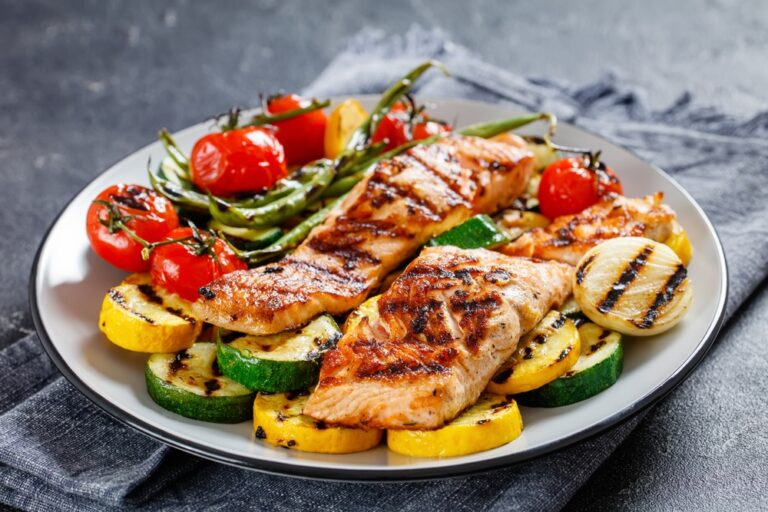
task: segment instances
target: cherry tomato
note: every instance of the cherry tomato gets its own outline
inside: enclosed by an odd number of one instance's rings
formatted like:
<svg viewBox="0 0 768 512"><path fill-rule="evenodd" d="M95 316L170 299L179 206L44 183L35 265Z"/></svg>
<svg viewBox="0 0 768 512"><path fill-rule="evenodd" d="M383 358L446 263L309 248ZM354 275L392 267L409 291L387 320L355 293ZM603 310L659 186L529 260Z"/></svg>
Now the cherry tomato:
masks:
<svg viewBox="0 0 768 512"><path fill-rule="evenodd" d="M324 157L324 140L327 121L327 117L324 111L320 109L296 117L274 123L277 138L284 146L286 158L289 165L301 165ZM294 94L272 98L268 102L267 107L269 114L277 114L290 111L309 106L311 101Z"/></svg>
<svg viewBox="0 0 768 512"><path fill-rule="evenodd" d="M441 123L436 121L426 120L426 121L415 124L413 128L413 140L422 140L437 134L451 132L452 128L449 124Z"/></svg>
<svg viewBox="0 0 768 512"><path fill-rule="evenodd" d="M623 190L620 182L612 169L599 163L596 169L589 169L584 158L567 158L552 163L543 173L538 191L539 207L542 213L550 219L564 215L576 214L597 203L604 196L611 193L622 194Z"/></svg>
<svg viewBox="0 0 768 512"><path fill-rule="evenodd" d="M382 119L378 126L372 138L373 143L389 140L385 150L391 150L412 140L421 140L440 133L450 132L452 129L450 125L432 120L423 112L418 114L415 119L411 119L411 114L403 103L396 103Z"/></svg>
<svg viewBox="0 0 768 512"><path fill-rule="evenodd" d="M162 245L153 249L150 257L152 282L192 302L199 298L199 289L222 275L233 271L246 269L247 265L239 259L228 245L220 239L210 240L211 235L204 231L199 231L203 241L193 240ZM166 240L180 240L193 238L194 230L188 227L180 227L168 233ZM212 244L201 255L199 249L206 242Z"/></svg>
<svg viewBox="0 0 768 512"><path fill-rule="evenodd" d="M148 242L154 242L163 239L167 233L179 225L179 220L172 203L152 190L138 185L119 184L111 186L101 192L90 206L86 218L86 230L93 250L101 257L112 265L129 272L141 272L149 269L150 264L141 257L143 245L129 236L126 232L119 228L120 221L137 236ZM95 201L110 203L111 207ZM110 220L112 227L110 231Z"/></svg>
<svg viewBox="0 0 768 512"><path fill-rule="evenodd" d="M381 119L371 140L372 143L378 143L388 139L386 150L391 150L405 143L410 140L410 129L409 124L410 120L410 116L406 109L405 105L401 103L395 103L388 113Z"/></svg>
<svg viewBox="0 0 768 512"><path fill-rule="evenodd" d="M243 193L259 192L270 188L280 179L287 175L287 169L284 149L276 137L268 129L257 127L247 127L219 133L213 133L206 135L197 141L192 150L190 158L190 172L193 183L199 188L218 196L231 196Z"/></svg>

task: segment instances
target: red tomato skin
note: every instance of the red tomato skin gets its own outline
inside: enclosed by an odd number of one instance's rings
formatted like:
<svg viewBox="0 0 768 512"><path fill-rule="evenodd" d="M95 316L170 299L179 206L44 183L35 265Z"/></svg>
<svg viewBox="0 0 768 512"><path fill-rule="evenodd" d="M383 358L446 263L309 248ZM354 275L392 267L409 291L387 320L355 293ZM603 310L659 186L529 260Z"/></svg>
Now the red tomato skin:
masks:
<svg viewBox="0 0 768 512"><path fill-rule="evenodd" d="M409 141L411 137L409 125L409 116L406 111L405 106L401 103L395 103L388 113L381 119L370 141L375 144L387 140L386 150L389 151Z"/></svg>
<svg viewBox="0 0 768 512"><path fill-rule="evenodd" d="M428 120L417 124L413 128L413 140L422 140L441 133L448 133L452 131L452 127L448 124Z"/></svg>
<svg viewBox="0 0 768 512"><path fill-rule="evenodd" d="M155 242L163 239L168 233L179 225L179 219L171 202L154 191L139 185L119 184L108 187L97 196L96 200L106 201L116 204L122 215L134 217L126 222L126 226L147 242ZM142 259L141 254L143 246L120 229L111 234L108 228L101 223L100 219L107 220L107 207L92 202L86 216L86 230L92 248L101 258L120 269L130 272L143 272L149 269L151 263Z"/></svg>
<svg viewBox="0 0 768 512"><path fill-rule="evenodd" d="M260 192L272 187L275 182L287 175L287 168L284 149L278 140L269 130L259 127L246 127L225 132L208 134L197 141L192 150L190 157L190 172L193 183L203 191L210 191L213 195L226 197L244 193Z"/></svg>
<svg viewBox="0 0 768 512"><path fill-rule="evenodd" d="M539 208L542 214L551 219L561 216L576 214L597 203L604 196L611 193L622 194L623 190L621 184L612 169L606 167L600 171L586 169L583 158L567 158L553 163L543 172L538 192Z"/></svg>
<svg viewBox="0 0 768 512"><path fill-rule="evenodd" d="M327 120L327 116L323 110L319 109L290 119L274 123L276 130L276 136L285 149L286 160L289 165L302 165L323 158L325 154L324 147L324 139ZM272 98L268 103L268 112L273 115L309 106L311 101L294 94Z"/></svg>
<svg viewBox="0 0 768 512"><path fill-rule="evenodd" d="M412 140L422 140L437 134L450 132L453 128L448 124L433 121L424 113L419 114L417 121L411 126L410 116L404 104L396 103L382 119L377 128L371 140L374 144L385 140L389 141L386 147L387 152Z"/></svg>
<svg viewBox="0 0 768 512"><path fill-rule="evenodd" d="M247 265L239 259L224 241L216 239L213 248L218 260L219 264L209 255L196 256L193 248L177 243L158 246L152 252L150 259L150 271L153 284L157 285L190 301L195 302L199 297L199 288L209 283L220 276L236 270L242 270L247 269ZM193 235L192 229L187 227L176 228L168 234L166 240L189 238Z"/></svg>

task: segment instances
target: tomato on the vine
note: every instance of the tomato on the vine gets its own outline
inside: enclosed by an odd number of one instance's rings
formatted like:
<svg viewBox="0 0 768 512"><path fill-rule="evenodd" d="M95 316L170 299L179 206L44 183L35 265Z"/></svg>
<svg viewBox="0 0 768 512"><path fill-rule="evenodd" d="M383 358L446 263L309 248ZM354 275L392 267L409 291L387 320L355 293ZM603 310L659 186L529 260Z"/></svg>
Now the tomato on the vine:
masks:
<svg viewBox="0 0 768 512"><path fill-rule="evenodd" d="M391 150L412 140L422 140L436 134L451 132L452 127L448 124L432 120L423 112L418 113L414 116L404 103L400 102L394 104L388 113L382 118L370 142L376 143L388 140L386 150Z"/></svg>
<svg viewBox="0 0 768 512"><path fill-rule="evenodd" d="M237 194L259 192L269 189L280 179L288 175L284 147L268 129L259 127L246 127L218 133L212 133L204 136L195 143L190 156L190 173L192 182L199 188L218 196L232 196Z"/></svg>
<svg viewBox="0 0 768 512"><path fill-rule="evenodd" d="M150 258L152 283L157 285L190 301L196 301L199 297L198 290L220 276L236 270L245 270L247 266L224 241L207 232L186 227L180 227L167 234L166 240L178 240L175 242L158 246L153 249Z"/></svg>
<svg viewBox="0 0 768 512"><path fill-rule="evenodd" d="M327 116L322 109L317 109L286 120L274 122L275 134L284 147L287 161L289 165L301 165L324 157L324 140L327 121ZM272 97L267 102L267 113L273 115L308 107L311 101L294 94Z"/></svg>
<svg viewBox="0 0 768 512"><path fill-rule="evenodd" d="M86 216L86 230L93 250L106 261L123 270L131 272L141 272L149 269L150 263L142 258L143 243L130 236L122 227L126 228L138 238L151 243L163 239L168 233L179 225L179 219L171 202L154 191L140 185L118 184L109 187L100 193L90 206Z"/></svg>
<svg viewBox="0 0 768 512"><path fill-rule="evenodd" d="M605 196L611 194L622 194L623 190L620 182L613 170L600 162L595 165L590 165L591 157L572 157L553 162L542 174L538 192L539 207L542 214L551 219L564 215L569 215L578 213L600 201Z"/></svg>

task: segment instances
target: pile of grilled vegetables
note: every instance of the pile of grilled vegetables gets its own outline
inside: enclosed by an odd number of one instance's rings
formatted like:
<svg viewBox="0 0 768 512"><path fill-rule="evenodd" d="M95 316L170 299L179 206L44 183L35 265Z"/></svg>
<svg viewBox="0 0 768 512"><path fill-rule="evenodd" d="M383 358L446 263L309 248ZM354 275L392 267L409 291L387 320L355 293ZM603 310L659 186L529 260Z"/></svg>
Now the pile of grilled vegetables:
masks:
<svg viewBox="0 0 768 512"><path fill-rule="evenodd" d="M334 318L324 314L301 329L265 336L246 335L202 325L192 314L189 302L152 284L147 274L133 274L106 293L98 325L110 341L128 350L151 353L145 369L148 392L155 402L171 412L202 421L233 423L253 419L255 438L280 447L323 453L347 453L370 449L380 443L383 432L328 425L301 414L310 389L316 384L323 354L362 318L378 315L376 295L349 314L341 329ZM563 407L589 398L612 386L622 372L624 336L654 334L671 326L690 304L690 289L682 258L690 258L690 245L684 232L678 229L665 245L642 238L619 238L597 246L583 257L574 276L574 296L559 309L550 311L518 344L516 351L494 376L478 402L440 429L428 431L401 430L387 432L387 444L392 451L409 456L426 457L455 456L490 449L510 442L520 435L524 426L518 405L537 407ZM431 245L454 245L467 248L491 248L507 241L511 230L528 230L547 222L534 212L507 210L494 219L479 215L430 241ZM615 308L617 289L628 298L656 293L655 310L643 310L634 304L647 304L647 300L622 300ZM638 264L652 269L636 279ZM621 288L607 277L621 275Z"/></svg>

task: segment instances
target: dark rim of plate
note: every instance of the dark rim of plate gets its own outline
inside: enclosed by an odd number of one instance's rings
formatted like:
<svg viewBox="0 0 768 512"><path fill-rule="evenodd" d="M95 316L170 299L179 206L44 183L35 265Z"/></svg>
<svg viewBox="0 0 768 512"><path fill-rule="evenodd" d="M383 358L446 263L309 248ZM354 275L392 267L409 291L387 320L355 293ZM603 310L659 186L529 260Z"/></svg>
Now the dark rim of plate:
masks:
<svg viewBox="0 0 768 512"><path fill-rule="evenodd" d="M40 242L32 267L28 287L31 313L34 325L43 347L63 376L91 401L118 421L170 446L207 459L247 469L283 476L335 481L383 481L398 482L447 478L480 473L527 461L565 448L594 437L610 428L624 423L643 410L659 402L688 377L710 350L724 322L729 283L726 258L719 235L707 215L689 193L672 177L656 166L645 161L631 150L621 147L582 127L574 128L604 140L639 159L670 181L696 208L713 234L723 275L723 284L715 318L711 322L704 337L685 362L659 386L646 396L590 427L534 448L496 458L441 467L407 469L329 468L283 463L237 455L185 439L135 417L113 404L86 385L66 363L56 348L44 326L38 305L36 287L41 254L51 232L73 200L93 181L123 160L119 160L84 185L57 214ZM428 98L432 102L457 101L487 106L487 103L453 98ZM358 95L362 100L367 95Z"/></svg>

